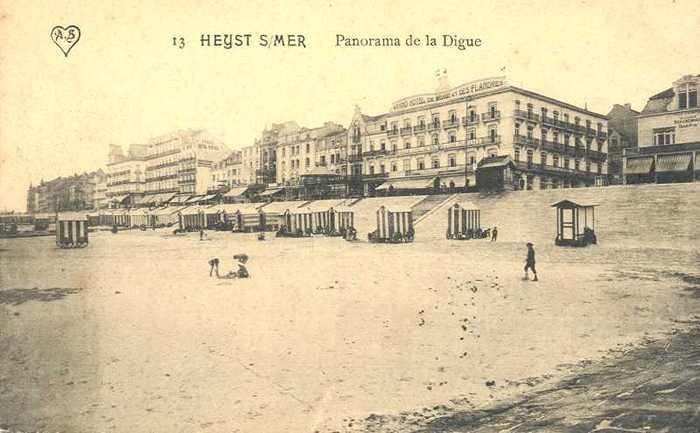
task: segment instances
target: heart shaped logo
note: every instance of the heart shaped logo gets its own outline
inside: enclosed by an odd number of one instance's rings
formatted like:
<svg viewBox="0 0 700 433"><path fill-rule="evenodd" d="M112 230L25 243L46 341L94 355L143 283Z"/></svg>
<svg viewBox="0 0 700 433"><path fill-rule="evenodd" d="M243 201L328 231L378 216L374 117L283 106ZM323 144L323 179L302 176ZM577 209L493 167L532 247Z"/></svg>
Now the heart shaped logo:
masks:
<svg viewBox="0 0 700 433"><path fill-rule="evenodd" d="M79 27L72 25L66 27L56 26L51 30L51 39L59 48L64 54L67 57L72 48L76 45L80 38L81 33Z"/></svg>

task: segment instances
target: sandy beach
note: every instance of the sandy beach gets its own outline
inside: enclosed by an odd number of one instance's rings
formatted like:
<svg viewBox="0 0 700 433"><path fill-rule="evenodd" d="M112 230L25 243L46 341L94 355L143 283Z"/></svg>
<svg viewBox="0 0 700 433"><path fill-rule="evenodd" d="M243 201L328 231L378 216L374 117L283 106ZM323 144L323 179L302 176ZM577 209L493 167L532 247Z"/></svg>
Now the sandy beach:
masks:
<svg viewBox="0 0 700 433"><path fill-rule="evenodd" d="M195 233L181 238L161 230L150 232L94 233L89 248L71 251L56 249L51 238L7 240L0 244L0 403L0 427L10 431L113 432L147 431L152 432L302 432L368 429L368 421L382 419L382 431L411 431L410 420L425 419L434 410L486 407L555 381L584 363L666 332L698 313L698 299L685 294L681 278L690 268L699 273L697 250L613 248L564 249L537 244L540 282L522 281L523 244L513 243L422 241L401 245L349 244L338 238L275 239L258 242L253 235L210 232L209 241L200 241ZM234 267L233 254L249 253L251 280L219 280L209 277L207 259L220 257L223 271Z"/></svg>

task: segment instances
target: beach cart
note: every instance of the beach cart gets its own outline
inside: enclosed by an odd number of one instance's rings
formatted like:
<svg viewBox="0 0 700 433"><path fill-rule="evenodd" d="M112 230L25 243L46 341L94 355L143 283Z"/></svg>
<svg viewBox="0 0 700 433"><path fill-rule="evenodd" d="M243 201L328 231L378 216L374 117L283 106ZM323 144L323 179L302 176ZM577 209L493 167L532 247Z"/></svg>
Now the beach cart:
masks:
<svg viewBox="0 0 700 433"><path fill-rule="evenodd" d="M339 206L333 209L331 224L332 233L329 235L334 236L341 236L347 240L352 240L356 239L356 231L354 225L354 211L348 207Z"/></svg>
<svg viewBox="0 0 700 433"><path fill-rule="evenodd" d="M480 209L470 202L459 202L448 208L448 212L446 238L454 240L462 240L486 238L490 237L490 229L482 230L481 226Z"/></svg>
<svg viewBox="0 0 700 433"><path fill-rule="evenodd" d="M555 239L555 245L560 246L565 246L584 247L591 244L597 244L597 237L595 233L595 210L596 204L586 204L578 203L568 200L562 200L552 205L556 210L557 235Z"/></svg>
<svg viewBox="0 0 700 433"><path fill-rule="evenodd" d="M58 214L56 226L56 245L60 248L82 248L88 246L88 219L85 214L75 213Z"/></svg>
<svg viewBox="0 0 700 433"><path fill-rule="evenodd" d="M368 240L373 243L398 243L413 242L415 235L413 224L413 215L411 207L393 207L381 206L376 212L377 228L375 231L368 233Z"/></svg>
<svg viewBox="0 0 700 433"><path fill-rule="evenodd" d="M199 206L192 206L182 210L179 214L179 227L180 231L192 232L201 230L206 228L206 218L204 209Z"/></svg>
<svg viewBox="0 0 700 433"><path fill-rule="evenodd" d="M235 217L235 222L240 232L247 232L264 231L265 225L264 218L259 210L260 205L248 204L240 207L236 210Z"/></svg>
<svg viewBox="0 0 700 433"><path fill-rule="evenodd" d="M277 236L288 237L300 237L311 236L313 229L313 213L307 208L287 209L284 214L284 223L277 233Z"/></svg>
<svg viewBox="0 0 700 433"><path fill-rule="evenodd" d="M145 229L149 224L149 213L148 209L142 208L140 209L131 209L129 213L129 217L130 227L134 228L138 228Z"/></svg>
<svg viewBox="0 0 700 433"><path fill-rule="evenodd" d="M279 231L281 227L286 225L285 216L285 212L289 209L293 209L299 206L300 202L288 201L274 201L263 205L260 209L261 217L264 222L266 231Z"/></svg>

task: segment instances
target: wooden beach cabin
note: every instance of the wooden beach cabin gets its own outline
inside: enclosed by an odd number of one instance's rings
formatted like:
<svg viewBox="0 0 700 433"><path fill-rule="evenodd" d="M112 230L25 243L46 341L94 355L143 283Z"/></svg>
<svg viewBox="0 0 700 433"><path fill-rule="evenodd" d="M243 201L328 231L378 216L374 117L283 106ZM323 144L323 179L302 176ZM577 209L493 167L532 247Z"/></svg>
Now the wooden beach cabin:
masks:
<svg viewBox="0 0 700 433"><path fill-rule="evenodd" d="M446 238L454 240L462 240L479 238L483 237L483 232L480 225L481 221L480 209L471 202L463 201L456 203L452 206L448 208Z"/></svg>
<svg viewBox="0 0 700 433"><path fill-rule="evenodd" d="M413 242L415 235L413 224L413 213L411 207L397 206L391 207L381 206L376 212L377 229L368 234L368 241L375 243L394 243Z"/></svg>
<svg viewBox="0 0 700 433"><path fill-rule="evenodd" d="M59 214L57 218L56 229L56 245L60 248L82 248L87 246L89 241L88 232L88 218L85 214L73 212Z"/></svg>
<svg viewBox="0 0 700 433"><path fill-rule="evenodd" d="M278 232L278 236L300 237L305 236L311 236L313 229L313 214L309 208L294 208L292 209L287 209L284 214L284 226Z"/></svg>
<svg viewBox="0 0 700 433"><path fill-rule="evenodd" d="M556 210L557 235L554 243L559 246L568 246L583 247L588 245L597 243L597 238L595 234L595 210L596 204L592 204L576 203L570 200L562 200L552 205Z"/></svg>

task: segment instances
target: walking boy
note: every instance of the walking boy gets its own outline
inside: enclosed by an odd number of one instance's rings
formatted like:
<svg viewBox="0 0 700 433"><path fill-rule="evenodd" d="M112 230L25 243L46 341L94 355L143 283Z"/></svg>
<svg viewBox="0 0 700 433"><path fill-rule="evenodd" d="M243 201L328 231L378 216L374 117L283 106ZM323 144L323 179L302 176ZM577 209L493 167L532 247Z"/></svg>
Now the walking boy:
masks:
<svg viewBox="0 0 700 433"><path fill-rule="evenodd" d="M528 269L532 270L534 277L533 281L538 281L537 273L535 266L535 251L532 243L528 242L527 245L528 251L526 260L526 264L524 268L525 274L523 280L529 280Z"/></svg>
<svg viewBox="0 0 700 433"><path fill-rule="evenodd" d="M497 240L498 232L498 230L496 226L495 225L492 232L492 236L491 241L493 242Z"/></svg>

